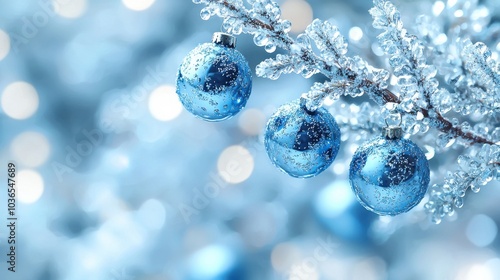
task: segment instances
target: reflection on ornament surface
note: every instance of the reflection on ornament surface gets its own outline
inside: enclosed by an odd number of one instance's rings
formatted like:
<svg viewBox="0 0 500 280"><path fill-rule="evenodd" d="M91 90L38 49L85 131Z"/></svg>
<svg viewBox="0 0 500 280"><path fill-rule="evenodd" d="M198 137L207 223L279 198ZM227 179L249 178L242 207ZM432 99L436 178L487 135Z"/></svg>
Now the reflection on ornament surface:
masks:
<svg viewBox="0 0 500 280"><path fill-rule="evenodd" d="M265 134L265 144L267 152L271 160L278 168L291 176L295 177L304 178L316 176L327 168L333 161L337 155L340 145L340 130L333 116L326 109L321 108L314 112L310 112L301 105L299 99L288 104L281 106L268 122Z"/></svg>
<svg viewBox="0 0 500 280"><path fill-rule="evenodd" d="M196 116L208 121L221 121L229 118L235 115L244 108L251 92L252 86L252 82L251 71L247 62L241 53L236 49L213 43L206 43L199 46L189 53L184 60L179 70L177 80L177 92L184 107L190 112Z"/></svg>

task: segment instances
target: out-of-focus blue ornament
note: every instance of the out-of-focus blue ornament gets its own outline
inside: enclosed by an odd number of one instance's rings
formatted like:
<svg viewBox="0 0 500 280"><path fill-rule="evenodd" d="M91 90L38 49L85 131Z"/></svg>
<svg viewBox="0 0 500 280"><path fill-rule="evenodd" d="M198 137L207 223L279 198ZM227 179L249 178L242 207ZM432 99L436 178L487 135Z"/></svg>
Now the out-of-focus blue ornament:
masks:
<svg viewBox="0 0 500 280"><path fill-rule="evenodd" d="M370 228L372 224L378 217L376 214L368 213L356 200L355 196L349 188L349 182L346 180L334 180L317 194L312 202L312 206L314 211L315 216L321 224L327 228L331 233L345 241L355 242L356 244L365 246L372 243L370 232Z"/></svg>
<svg viewBox="0 0 500 280"><path fill-rule="evenodd" d="M384 132L384 136L376 138L359 147L355 153L351 162L349 176L351 186L359 202L367 209L381 215L395 215L409 211L421 201L427 190L430 178L428 162L423 152L416 144L409 140L401 138L402 132L401 127L387 127Z"/></svg>
<svg viewBox="0 0 500 280"><path fill-rule="evenodd" d="M177 93L182 103L187 110L196 116L208 121L221 121L229 118L235 115L244 108L250 95L252 86L252 80L251 71L246 60L240 52L235 49L236 38L230 35L222 33L215 33L213 37L213 43L206 43L197 47L188 54L183 61L180 67L177 78Z"/></svg>
<svg viewBox="0 0 500 280"><path fill-rule="evenodd" d="M265 145L267 153L273 164L281 170L293 177L302 178L306 178L316 176L327 168L333 161L337 155L340 144L340 130L333 116L324 108L320 108L314 112L307 110L304 102L297 100L280 107L269 120L266 127L265 138Z"/></svg>
<svg viewBox="0 0 500 280"><path fill-rule="evenodd" d="M190 258L187 266L188 270L184 278L182 279L195 280L220 280L224 279L233 280L242 280L247 278L240 258L237 254L226 247L221 245L210 245L194 253L194 255Z"/></svg>

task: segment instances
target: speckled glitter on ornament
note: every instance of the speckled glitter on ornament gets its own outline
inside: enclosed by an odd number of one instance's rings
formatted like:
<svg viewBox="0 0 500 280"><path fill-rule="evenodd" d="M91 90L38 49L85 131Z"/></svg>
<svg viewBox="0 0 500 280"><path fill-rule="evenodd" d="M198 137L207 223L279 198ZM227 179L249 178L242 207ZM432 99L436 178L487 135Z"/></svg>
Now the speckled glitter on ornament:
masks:
<svg viewBox="0 0 500 280"><path fill-rule="evenodd" d="M305 106L301 104L300 100L297 100L281 106L268 122L265 134L265 144L267 152L273 164L286 173L294 177L304 178L316 176L327 168L333 161L337 155L340 144L340 130L333 116L324 108L320 108L314 112L307 111Z"/></svg>
<svg viewBox="0 0 500 280"><path fill-rule="evenodd" d="M405 139L389 139L385 137L378 137L361 146L355 153L351 162L349 177L352 188L361 204L367 209L381 215L395 215L409 211L421 201L427 190L429 182L429 169L427 160L424 154L416 144L409 140Z"/></svg>
<svg viewBox="0 0 500 280"><path fill-rule="evenodd" d="M234 48L234 37L224 34L221 36L227 40L215 41L218 37L220 40L221 33L214 34L214 43L206 43L199 46L190 52L183 61L178 73L177 82L177 92L182 103L187 110L196 116L208 121L221 121L229 118L235 115L244 108L251 92L252 86L252 82L251 71L247 62L241 53ZM231 43L228 39L232 39Z"/></svg>

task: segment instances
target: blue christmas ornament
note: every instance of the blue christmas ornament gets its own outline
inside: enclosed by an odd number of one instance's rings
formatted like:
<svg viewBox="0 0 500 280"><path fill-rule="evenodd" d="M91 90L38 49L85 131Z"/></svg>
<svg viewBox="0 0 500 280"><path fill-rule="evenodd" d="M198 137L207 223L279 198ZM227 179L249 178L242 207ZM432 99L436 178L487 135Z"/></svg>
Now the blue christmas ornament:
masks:
<svg viewBox="0 0 500 280"><path fill-rule="evenodd" d="M349 176L351 187L360 203L367 209L381 215L395 215L409 211L421 201L427 190L430 178L428 162L424 154L416 144L409 140L401 138L402 132L401 127L389 127L385 129L384 136L376 138L358 148L351 162Z"/></svg>
<svg viewBox="0 0 500 280"><path fill-rule="evenodd" d="M189 53L183 61L178 72L177 83L177 93L182 103L187 110L196 116L208 121L221 121L229 118L235 115L244 108L251 92L252 84L251 71L247 62L241 53L235 49L236 38L232 36L222 33L215 33L213 39L213 43L206 43L199 46Z"/></svg>
<svg viewBox="0 0 500 280"><path fill-rule="evenodd" d="M273 164L281 170L293 177L304 178L312 177L317 175L326 169L333 161L337 155L340 144L340 130L333 116L323 107L311 113L300 100L296 100L279 108L267 123L265 135L265 145L267 153Z"/></svg>

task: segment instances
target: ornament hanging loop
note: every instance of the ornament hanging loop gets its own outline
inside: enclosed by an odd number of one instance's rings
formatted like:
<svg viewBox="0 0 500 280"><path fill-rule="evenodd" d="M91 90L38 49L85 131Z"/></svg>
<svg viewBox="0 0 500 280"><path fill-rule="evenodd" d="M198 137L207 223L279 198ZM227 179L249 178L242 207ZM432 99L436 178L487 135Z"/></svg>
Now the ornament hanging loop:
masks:
<svg viewBox="0 0 500 280"><path fill-rule="evenodd" d="M400 113L390 113L384 120L387 127L392 126L401 126L402 122L402 117ZM395 124L396 122L397 119L397 124Z"/></svg>
<svg viewBox="0 0 500 280"><path fill-rule="evenodd" d="M389 139L401 139L403 136L403 131L401 127L402 121L401 114L397 113L392 115L396 115L399 122L397 125L389 124L388 119L389 121L389 117L385 118L385 121L386 127L384 127L382 135L386 138Z"/></svg>
<svg viewBox="0 0 500 280"><path fill-rule="evenodd" d="M320 105L314 106L311 101L309 97L306 93L303 93L300 98L300 106L310 114L313 114L319 109Z"/></svg>

